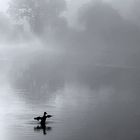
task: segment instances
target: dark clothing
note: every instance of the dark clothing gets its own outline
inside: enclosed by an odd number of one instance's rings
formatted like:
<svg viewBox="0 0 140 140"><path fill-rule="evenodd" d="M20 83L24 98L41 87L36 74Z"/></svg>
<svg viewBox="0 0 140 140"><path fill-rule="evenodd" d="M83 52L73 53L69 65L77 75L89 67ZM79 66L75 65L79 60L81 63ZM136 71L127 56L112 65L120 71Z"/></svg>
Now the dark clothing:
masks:
<svg viewBox="0 0 140 140"><path fill-rule="evenodd" d="M47 116L44 115L41 119L41 124L45 124Z"/></svg>
<svg viewBox="0 0 140 140"><path fill-rule="evenodd" d="M34 119L39 121L40 120L42 121L40 122L43 126L45 124L46 120L46 118L51 118L53 116L51 115L47 115L47 113L45 111L44 114L41 118L40 116L34 118Z"/></svg>

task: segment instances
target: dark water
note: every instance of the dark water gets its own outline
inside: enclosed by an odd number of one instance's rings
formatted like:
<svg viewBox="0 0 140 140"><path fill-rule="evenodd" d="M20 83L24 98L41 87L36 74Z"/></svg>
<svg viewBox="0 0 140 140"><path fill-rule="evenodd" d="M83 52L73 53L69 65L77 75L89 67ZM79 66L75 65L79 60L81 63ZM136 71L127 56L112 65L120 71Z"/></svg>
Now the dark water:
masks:
<svg viewBox="0 0 140 140"><path fill-rule="evenodd" d="M106 67L93 68L89 70L83 68L83 71L76 72L71 69L67 75L75 75L73 76L62 77L64 71L61 73L58 68L56 73L53 66L47 68L48 77L43 79L42 74L46 76L46 69L40 65L35 67L36 71L32 68L19 70L15 67L12 67L10 75L12 78L7 78L2 75L1 74L0 96L0 140L38 140L45 140L94 140L136 140L140 139L140 98L139 94L140 88L140 82L139 69L131 69L127 68L123 69L119 68L104 68ZM44 135L43 129L37 129L39 123L32 118L42 114L45 111L53 115L53 118L48 119L46 126L46 135ZM42 83L46 83L50 86L48 88ZM37 67L39 67L41 72L38 72ZM12 72L16 69L16 75ZM27 76L32 74L32 78ZM53 76L49 75L53 72ZM41 80L37 77L42 77ZM51 81L47 82L48 78Z"/></svg>

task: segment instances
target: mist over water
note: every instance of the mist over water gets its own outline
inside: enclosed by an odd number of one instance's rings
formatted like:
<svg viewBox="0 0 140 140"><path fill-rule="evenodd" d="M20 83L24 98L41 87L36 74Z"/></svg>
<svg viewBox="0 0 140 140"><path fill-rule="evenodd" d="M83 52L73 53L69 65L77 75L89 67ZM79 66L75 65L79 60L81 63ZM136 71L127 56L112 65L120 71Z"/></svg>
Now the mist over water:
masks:
<svg viewBox="0 0 140 140"><path fill-rule="evenodd" d="M138 16L138 12L133 10L134 6L139 7L139 1L133 1L133 5L129 3L126 7L121 7L122 1L100 1L96 0L90 1L77 1L77 3L70 1L59 0L45 1L40 2L36 0L32 3L32 1L20 0L19 2L12 0L13 4L19 4L19 9L14 9L15 7L8 9L8 16L4 13L0 13L0 105L0 119L1 123L0 132L0 139L9 140L25 139L34 140L40 139L59 140L88 140L92 139L99 140L123 140L140 139L140 115L139 104L140 78L139 47L140 43L139 38L140 32ZM47 121L46 136L42 129L37 129L39 123L32 119L37 116L42 115L44 111L54 116ZM32 13L36 19L31 18L29 13L24 13L24 18L15 17L15 13L19 14L23 3L28 7L32 9ZM49 11L47 15L41 14L46 12L46 8ZM72 8L77 9L72 12ZM35 7L37 3L39 8Z"/></svg>

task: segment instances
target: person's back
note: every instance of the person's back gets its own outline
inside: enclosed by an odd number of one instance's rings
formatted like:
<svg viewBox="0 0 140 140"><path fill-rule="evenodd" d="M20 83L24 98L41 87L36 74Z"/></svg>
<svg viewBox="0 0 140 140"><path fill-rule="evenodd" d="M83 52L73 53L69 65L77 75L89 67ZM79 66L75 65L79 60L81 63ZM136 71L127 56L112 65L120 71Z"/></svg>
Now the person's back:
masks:
<svg viewBox="0 0 140 140"><path fill-rule="evenodd" d="M44 114L42 118L41 119L41 124L45 124L47 116L45 115L48 113L44 112Z"/></svg>

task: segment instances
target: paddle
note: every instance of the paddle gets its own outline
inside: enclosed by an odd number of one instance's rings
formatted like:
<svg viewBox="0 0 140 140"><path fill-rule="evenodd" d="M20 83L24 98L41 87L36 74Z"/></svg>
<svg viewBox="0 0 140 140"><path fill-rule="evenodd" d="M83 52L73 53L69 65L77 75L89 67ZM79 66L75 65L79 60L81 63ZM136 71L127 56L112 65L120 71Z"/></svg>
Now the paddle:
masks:
<svg viewBox="0 0 140 140"><path fill-rule="evenodd" d="M36 117L33 119L38 121L42 119L42 117L38 116L39 117ZM53 116L51 115L47 115L46 118L51 118Z"/></svg>
<svg viewBox="0 0 140 140"><path fill-rule="evenodd" d="M33 119L38 121L41 120L42 117L38 116L40 117L36 117Z"/></svg>
<svg viewBox="0 0 140 140"><path fill-rule="evenodd" d="M45 117L50 118L52 117L52 115L48 115Z"/></svg>

